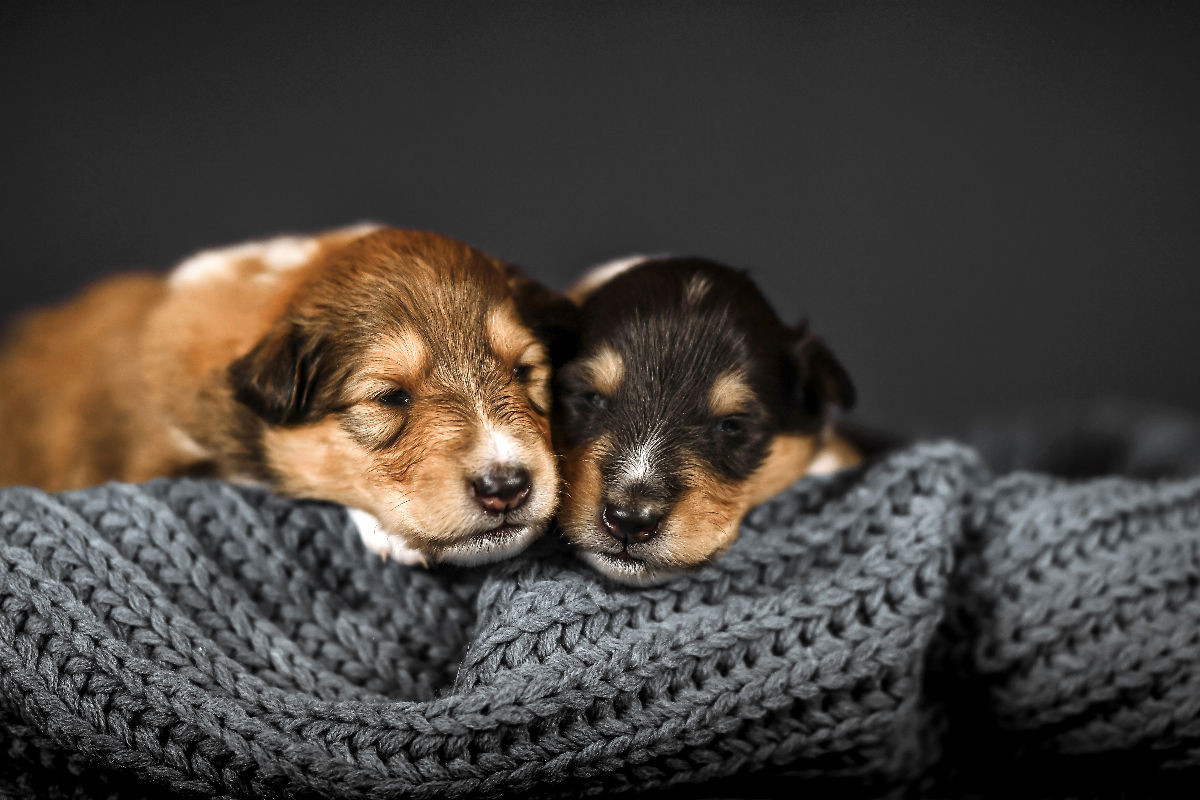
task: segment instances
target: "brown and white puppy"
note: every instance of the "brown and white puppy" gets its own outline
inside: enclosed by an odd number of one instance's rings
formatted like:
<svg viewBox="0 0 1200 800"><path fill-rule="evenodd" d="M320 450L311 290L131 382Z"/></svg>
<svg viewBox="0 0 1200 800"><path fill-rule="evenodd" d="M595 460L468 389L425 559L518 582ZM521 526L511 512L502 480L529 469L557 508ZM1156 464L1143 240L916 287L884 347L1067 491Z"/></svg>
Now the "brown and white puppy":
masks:
<svg viewBox="0 0 1200 800"><path fill-rule="evenodd" d="M526 315L555 306L554 298L507 265L453 239L430 233L362 226L310 236L289 236L199 253L165 276L137 275L112 278L59 308L32 315L14 330L0 356L0 481L60 490L112 480L139 481L163 475L204 474L347 505L370 549L409 562L429 560L476 563L508 556L522 549L545 529L557 506L558 478L550 443L550 368L546 349Z"/></svg>
<svg viewBox="0 0 1200 800"><path fill-rule="evenodd" d="M633 584L655 582L709 561L733 543L745 512L807 474L832 471L856 463L859 454L831 428L833 407L850 408L856 399L853 383L830 349L805 326L786 328L745 273L699 258L635 258L606 265L586 276L570 294L582 305L579 353L559 371L556 430L564 460L564 498L558 519L566 537L596 569L615 579Z"/></svg>

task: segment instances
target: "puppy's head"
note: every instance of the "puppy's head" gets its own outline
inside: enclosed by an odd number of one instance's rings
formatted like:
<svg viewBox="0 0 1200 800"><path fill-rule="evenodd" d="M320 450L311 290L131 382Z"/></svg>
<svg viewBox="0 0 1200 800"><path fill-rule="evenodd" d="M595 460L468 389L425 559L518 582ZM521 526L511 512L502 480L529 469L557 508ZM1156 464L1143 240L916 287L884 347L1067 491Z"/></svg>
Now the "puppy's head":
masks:
<svg viewBox="0 0 1200 800"><path fill-rule="evenodd" d="M849 408L854 402L853 384L830 350L804 327L788 328L781 323L756 287L741 272L697 259L657 259L633 266L592 291L583 301L580 352L559 373L560 446L564 454L565 492L559 519L566 536L593 566L610 576L631 583L653 582L707 561L732 544L745 511L803 476L812 462L834 406Z"/></svg>
<svg viewBox="0 0 1200 800"><path fill-rule="evenodd" d="M558 479L549 439L550 371L546 344L535 335L528 311L555 307L536 286L505 265L455 240L433 234L383 228L321 257L266 335L228 370L235 398L251 411L261 442L261 467L272 486L292 494L339 502L375 516L382 531L426 559L475 564L517 553L544 530L557 505Z"/></svg>

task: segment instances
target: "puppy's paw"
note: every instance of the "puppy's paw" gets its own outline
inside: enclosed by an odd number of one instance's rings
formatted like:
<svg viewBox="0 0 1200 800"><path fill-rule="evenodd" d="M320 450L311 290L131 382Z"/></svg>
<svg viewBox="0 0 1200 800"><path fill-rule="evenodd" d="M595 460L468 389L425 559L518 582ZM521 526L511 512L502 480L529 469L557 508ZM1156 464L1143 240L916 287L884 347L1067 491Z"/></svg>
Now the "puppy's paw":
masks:
<svg viewBox="0 0 1200 800"><path fill-rule="evenodd" d="M390 558L402 564L428 566L425 557L418 551L408 547L401 536L385 532L376 517L359 509L347 508L350 517L355 525L366 548L386 560Z"/></svg>

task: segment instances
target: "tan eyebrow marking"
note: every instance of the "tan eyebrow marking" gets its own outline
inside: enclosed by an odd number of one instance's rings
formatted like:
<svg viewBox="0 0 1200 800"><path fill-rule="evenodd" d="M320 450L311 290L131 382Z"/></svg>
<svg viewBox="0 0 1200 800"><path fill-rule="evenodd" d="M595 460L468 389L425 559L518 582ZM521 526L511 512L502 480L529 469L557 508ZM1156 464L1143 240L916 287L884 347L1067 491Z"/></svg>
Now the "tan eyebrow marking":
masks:
<svg viewBox="0 0 1200 800"><path fill-rule="evenodd" d="M512 303L508 302L491 309L487 315L486 324L488 340L496 354L506 361L515 363L536 340L528 329L520 322Z"/></svg>
<svg viewBox="0 0 1200 800"><path fill-rule="evenodd" d="M529 368L527 377L525 381L525 388L535 410L539 413L547 413L550 408L551 402L550 382L551 372L548 353L544 345L538 341L533 341L525 350L515 364Z"/></svg>
<svg viewBox="0 0 1200 800"><path fill-rule="evenodd" d="M710 389L708 397L708 406L711 414L715 416L723 416L740 412L745 410L748 404L753 398L753 392L741 371L736 369L725 372L716 379Z"/></svg>
<svg viewBox="0 0 1200 800"><path fill-rule="evenodd" d="M533 339L524 349L517 361L522 364L534 366L546 366L548 370L549 356L546 347L542 342Z"/></svg>
<svg viewBox="0 0 1200 800"><path fill-rule="evenodd" d="M408 383L421 379L430 365L431 357L427 344L417 332L409 329L402 329L366 353L362 363L363 368L351 378L350 385L360 388L367 388L373 392L396 380Z"/></svg>
<svg viewBox="0 0 1200 800"><path fill-rule="evenodd" d="M584 367L594 387L603 394L611 394L617 391L623 380L625 367L622 356L611 347L605 346L584 361Z"/></svg>

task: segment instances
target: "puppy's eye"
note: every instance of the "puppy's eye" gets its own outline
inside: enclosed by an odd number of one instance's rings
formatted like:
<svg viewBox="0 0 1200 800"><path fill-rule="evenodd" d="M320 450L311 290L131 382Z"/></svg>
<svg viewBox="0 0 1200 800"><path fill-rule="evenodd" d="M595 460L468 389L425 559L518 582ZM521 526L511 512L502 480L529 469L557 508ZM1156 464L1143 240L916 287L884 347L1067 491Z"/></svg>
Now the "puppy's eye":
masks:
<svg viewBox="0 0 1200 800"><path fill-rule="evenodd" d="M728 436L735 436L741 434L745 429L745 422L742 418L735 416L728 416L719 420L717 424L718 431L723 435Z"/></svg>
<svg viewBox="0 0 1200 800"><path fill-rule="evenodd" d="M599 392L593 391L582 393L582 398L589 407L595 410L602 410L607 408L608 402L606 397Z"/></svg>
<svg viewBox="0 0 1200 800"><path fill-rule="evenodd" d="M376 401L381 405L392 407L405 407L411 404L412 400L411 396L406 391L399 389L393 389L382 394L376 397Z"/></svg>
<svg viewBox="0 0 1200 800"><path fill-rule="evenodd" d="M512 376L514 380L520 383L524 383L528 382L534 369L533 365L522 364L513 368L512 372Z"/></svg>

